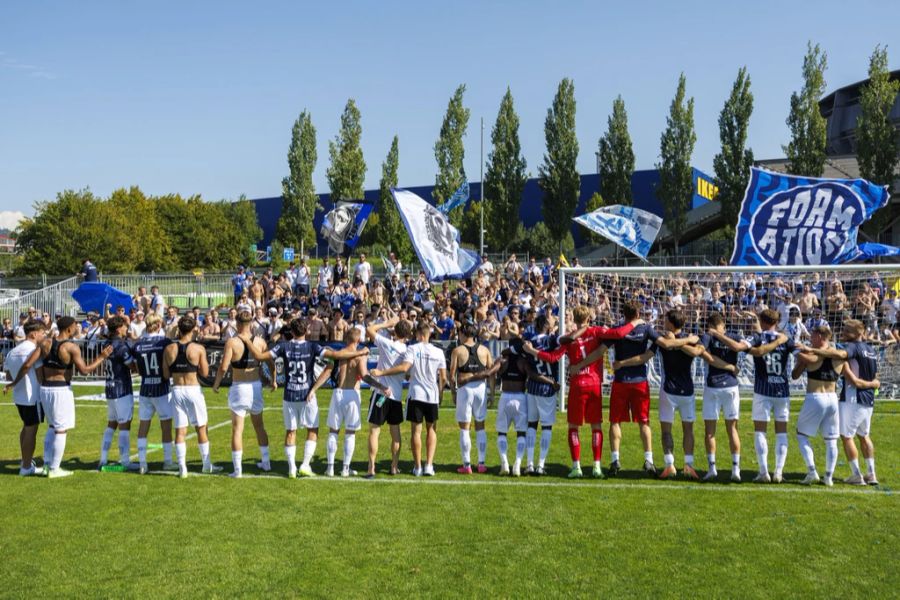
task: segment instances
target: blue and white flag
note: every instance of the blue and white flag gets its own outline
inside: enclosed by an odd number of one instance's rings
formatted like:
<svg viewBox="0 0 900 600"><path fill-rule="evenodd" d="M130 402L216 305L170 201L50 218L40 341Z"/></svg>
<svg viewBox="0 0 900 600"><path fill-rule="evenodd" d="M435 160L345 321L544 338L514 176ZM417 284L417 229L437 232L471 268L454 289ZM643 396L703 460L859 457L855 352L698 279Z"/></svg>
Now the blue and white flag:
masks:
<svg viewBox="0 0 900 600"><path fill-rule="evenodd" d="M859 245L859 249L861 253L859 259L869 259L879 257L892 256L896 256L900 255L900 248L878 243L865 242Z"/></svg>
<svg viewBox="0 0 900 600"><path fill-rule="evenodd" d="M460 186L446 202L436 207L444 214L449 214L450 211L459 206L465 204L469 197L469 185L467 181L464 181Z"/></svg>
<svg viewBox="0 0 900 600"><path fill-rule="evenodd" d="M857 244L858 228L889 201L889 195L886 188L861 179L827 179L790 176L753 167L736 228L735 248L731 261L731 265L805 265L838 264L865 257Z"/></svg>
<svg viewBox="0 0 900 600"><path fill-rule="evenodd" d="M477 253L460 247L458 231L450 223L446 215L414 193L406 190L392 188L391 192L417 255L429 281L433 282L448 279L460 279L468 277L476 268L479 262Z"/></svg>
<svg viewBox="0 0 900 600"><path fill-rule="evenodd" d="M356 247L367 220L373 209L373 204L367 203L338 201L332 210L325 215L320 231L322 237L326 239L331 250L336 253L342 255L349 252Z"/></svg>
<svg viewBox="0 0 900 600"><path fill-rule="evenodd" d="M592 212L574 218L575 221L596 233L608 239L643 259L647 256L658 234L662 224L662 218L647 211L629 206L617 205L610 205L598 209Z"/></svg>

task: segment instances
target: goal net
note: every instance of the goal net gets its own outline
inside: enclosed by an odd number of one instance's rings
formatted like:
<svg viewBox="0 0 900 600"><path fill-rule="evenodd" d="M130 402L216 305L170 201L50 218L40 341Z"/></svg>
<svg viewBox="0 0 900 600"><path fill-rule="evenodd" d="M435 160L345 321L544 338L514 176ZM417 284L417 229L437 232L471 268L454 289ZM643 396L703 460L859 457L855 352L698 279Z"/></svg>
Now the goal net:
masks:
<svg viewBox="0 0 900 600"><path fill-rule="evenodd" d="M765 272L756 267L676 267L564 268L560 270L560 314L566 314L566 325L559 328L565 331L575 330L571 311L580 304L591 309L592 324L610 326L623 322L623 307L630 302L636 303L642 319L663 333L667 311L679 309L685 318L684 332L700 336L706 331L709 318L716 312L723 316L727 333L734 339L745 339L760 329L758 316L764 309L774 309L781 319L776 328L798 343L808 343L810 330L823 323L832 330L834 342L841 343L844 322L854 318L864 323L866 340L878 355L879 399L899 399L900 392L900 264L782 267ZM753 358L745 353L740 353L738 380L742 392L752 393L754 380ZM660 357L654 356L648 364L648 381L655 391L660 385ZM701 358L693 362L693 380L698 391L704 387L707 365ZM604 360L604 386L612 384L611 351ZM805 377L790 382L791 394L802 394L806 385ZM565 382L563 377L561 399L565 403ZM793 367L793 356L787 367Z"/></svg>

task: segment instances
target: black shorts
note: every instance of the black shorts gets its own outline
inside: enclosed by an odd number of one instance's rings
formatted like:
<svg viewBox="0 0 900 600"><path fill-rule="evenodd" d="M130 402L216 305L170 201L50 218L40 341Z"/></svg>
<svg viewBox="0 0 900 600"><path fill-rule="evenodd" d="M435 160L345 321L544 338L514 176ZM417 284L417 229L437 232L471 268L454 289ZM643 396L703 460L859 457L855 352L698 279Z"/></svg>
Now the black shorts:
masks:
<svg viewBox="0 0 900 600"><path fill-rule="evenodd" d="M44 421L44 413L40 405L20 405L16 405L20 416L25 426L36 426Z"/></svg>
<svg viewBox="0 0 900 600"><path fill-rule="evenodd" d="M390 425L398 425L402 423L404 419L402 402L398 400L386 398L379 392L373 392L370 399L370 406L368 414L368 423L379 427L386 423ZM383 397L384 401L380 407L375 403Z"/></svg>
<svg viewBox="0 0 900 600"><path fill-rule="evenodd" d="M422 423L424 421L428 423L435 423L438 419L438 405L411 399L407 399L407 408L406 419L413 423Z"/></svg>

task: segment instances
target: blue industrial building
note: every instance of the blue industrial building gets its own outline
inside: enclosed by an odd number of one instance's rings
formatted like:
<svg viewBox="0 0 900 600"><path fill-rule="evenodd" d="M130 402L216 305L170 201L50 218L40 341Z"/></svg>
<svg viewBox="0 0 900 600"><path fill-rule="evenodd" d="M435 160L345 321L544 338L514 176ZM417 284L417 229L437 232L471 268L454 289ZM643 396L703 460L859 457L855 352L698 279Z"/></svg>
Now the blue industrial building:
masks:
<svg viewBox="0 0 900 600"><path fill-rule="evenodd" d="M633 205L664 217L663 207L655 194L660 180L659 170L634 171L632 181ZM263 238L260 242L260 248L269 245L274 237L276 226L282 209L282 196L250 200L255 204L258 222L263 231ZM536 177L527 180L524 190L520 210L520 218L527 229L542 220L542 191ZM714 199L717 191L712 178L694 167L693 172L693 186L692 209ZM583 214L588 200L599 188L600 178L598 174L581 175L581 188L576 215ZM321 194L319 198L323 211L317 212L314 221L315 231L319 231L323 217L333 206L329 194ZM433 186L419 186L406 188L431 202ZM577 248L584 243L583 228L573 222L572 231ZM379 200L379 189L365 191L364 200L378 204ZM470 197L476 199L481 198L481 183L470 183ZM326 252L325 244L320 244L319 252Z"/></svg>

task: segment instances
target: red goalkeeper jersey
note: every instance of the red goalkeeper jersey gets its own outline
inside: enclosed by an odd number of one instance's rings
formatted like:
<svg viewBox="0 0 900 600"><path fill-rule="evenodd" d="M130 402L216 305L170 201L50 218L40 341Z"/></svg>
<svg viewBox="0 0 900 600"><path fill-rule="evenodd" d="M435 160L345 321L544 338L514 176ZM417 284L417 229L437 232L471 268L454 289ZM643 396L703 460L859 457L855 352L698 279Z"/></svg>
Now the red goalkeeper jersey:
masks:
<svg viewBox="0 0 900 600"><path fill-rule="evenodd" d="M604 341L621 339L629 334L634 328L634 324L628 323L615 328L599 326L588 328L583 335L551 351L540 351L537 356L539 360L547 362L556 362L565 354L571 365L580 362L597 349ZM598 360L579 371L572 380L586 379L592 382L601 380L603 367L602 361Z"/></svg>

